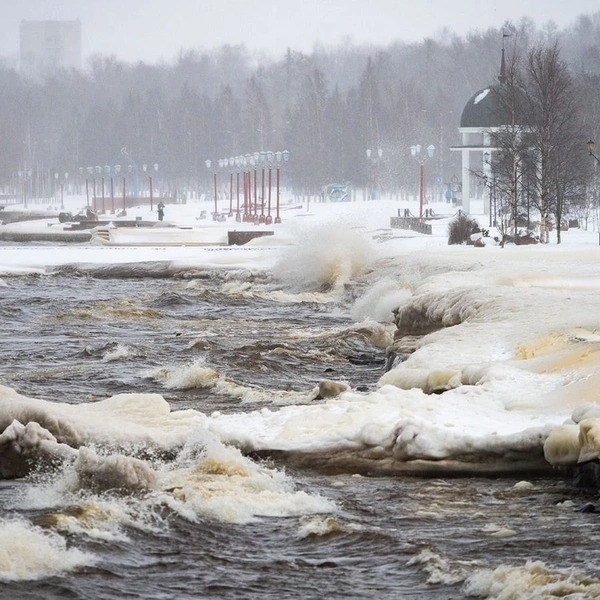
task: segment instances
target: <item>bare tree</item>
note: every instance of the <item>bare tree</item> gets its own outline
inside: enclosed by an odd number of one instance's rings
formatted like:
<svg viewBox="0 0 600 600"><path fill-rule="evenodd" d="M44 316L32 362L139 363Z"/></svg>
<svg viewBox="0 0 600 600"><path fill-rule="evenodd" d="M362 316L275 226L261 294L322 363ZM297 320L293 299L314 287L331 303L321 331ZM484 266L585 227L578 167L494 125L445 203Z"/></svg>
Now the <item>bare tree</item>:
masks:
<svg viewBox="0 0 600 600"><path fill-rule="evenodd" d="M513 52L509 65L505 64L503 55L499 84L489 91L494 95L496 106L496 120L503 125L490 129L489 133L491 145L493 149L491 166L496 197L499 205L499 220L498 227L504 238L512 225L513 236L517 235L519 223L519 203L525 166L525 160L529 142L529 127L523 115L523 83L518 52Z"/></svg>
<svg viewBox="0 0 600 600"><path fill-rule="evenodd" d="M577 89L566 63L561 59L559 46L556 42L548 47L534 47L528 53L526 72L525 116L530 128L530 144L536 155L537 165L534 178L541 217L541 238L543 242L549 242L550 215L555 217L557 232L557 243L561 242L561 223L569 198L581 185L585 179L584 134L580 125L581 120Z"/></svg>

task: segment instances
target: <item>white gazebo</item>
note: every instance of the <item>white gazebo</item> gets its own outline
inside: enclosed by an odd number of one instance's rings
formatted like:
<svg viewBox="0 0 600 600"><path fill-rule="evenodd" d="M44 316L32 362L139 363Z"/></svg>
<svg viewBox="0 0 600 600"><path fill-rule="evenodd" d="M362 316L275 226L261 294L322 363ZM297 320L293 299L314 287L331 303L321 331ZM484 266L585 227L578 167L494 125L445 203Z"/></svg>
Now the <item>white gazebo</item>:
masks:
<svg viewBox="0 0 600 600"><path fill-rule="evenodd" d="M488 215L490 209L489 200L483 192L481 175L490 176L490 168L491 158L495 149L492 144L493 133L505 127L507 122L499 94L499 86L489 86L477 92L469 99L462 112L459 129L459 133L461 137L461 145L451 147L451 151L457 151L461 153L462 197L462 207L465 212L470 212L472 201L483 201L484 212Z"/></svg>
<svg viewBox="0 0 600 600"><path fill-rule="evenodd" d="M504 39L507 35L503 33L503 45L501 57L500 71L497 84L491 85L473 94L464 107L461 117L459 131L461 138L461 145L450 147L451 151L461 151L462 177L462 206L464 211L469 213L471 209L471 204L474 200L482 202L485 214L490 214L491 210L489 196L486 200L482 187L483 176L489 178L493 161L493 152L498 149L492 146L493 134L506 127L510 121L506 105L502 102L501 89L506 81Z"/></svg>

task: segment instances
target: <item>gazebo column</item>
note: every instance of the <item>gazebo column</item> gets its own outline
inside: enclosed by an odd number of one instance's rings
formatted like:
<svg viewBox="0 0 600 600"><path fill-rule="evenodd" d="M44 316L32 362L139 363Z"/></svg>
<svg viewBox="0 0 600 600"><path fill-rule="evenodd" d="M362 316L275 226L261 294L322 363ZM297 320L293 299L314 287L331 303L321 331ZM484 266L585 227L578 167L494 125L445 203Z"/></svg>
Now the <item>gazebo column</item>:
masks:
<svg viewBox="0 0 600 600"><path fill-rule="evenodd" d="M470 150L464 147L462 150L462 208L464 212L469 213L470 211L470 193L471 183L470 160Z"/></svg>

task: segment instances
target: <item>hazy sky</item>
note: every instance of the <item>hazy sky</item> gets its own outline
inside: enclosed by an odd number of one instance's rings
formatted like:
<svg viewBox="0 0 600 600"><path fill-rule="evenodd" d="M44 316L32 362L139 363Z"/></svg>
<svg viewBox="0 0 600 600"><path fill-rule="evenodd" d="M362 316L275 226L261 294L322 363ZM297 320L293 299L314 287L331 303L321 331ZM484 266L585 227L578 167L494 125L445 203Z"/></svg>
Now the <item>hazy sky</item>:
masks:
<svg viewBox="0 0 600 600"><path fill-rule="evenodd" d="M552 19L560 28L569 25L581 14L590 14L600 11L600 2L595 0L8 0L0 0L0 56L17 55L19 50L19 25L21 20L82 20L83 60L95 53L111 54L122 60L154 62L174 59L181 49L209 49L226 44L245 44L250 51L261 50L279 57L288 47L309 53L317 41L333 47L348 37L356 44L369 43L384 45L394 40L419 41L426 37L435 37L444 26L460 35L490 27L500 27L506 19L516 21L527 15L540 25Z"/></svg>

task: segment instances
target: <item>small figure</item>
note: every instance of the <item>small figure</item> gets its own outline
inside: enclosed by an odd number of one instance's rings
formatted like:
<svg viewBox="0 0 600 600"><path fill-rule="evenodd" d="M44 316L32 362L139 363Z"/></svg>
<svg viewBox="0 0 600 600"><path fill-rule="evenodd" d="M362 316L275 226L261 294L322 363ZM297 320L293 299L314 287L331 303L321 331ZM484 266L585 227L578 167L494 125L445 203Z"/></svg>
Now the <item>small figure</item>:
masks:
<svg viewBox="0 0 600 600"><path fill-rule="evenodd" d="M158 216L159 221L163 221L165 204L161 201L157 206Z"/></svg>

